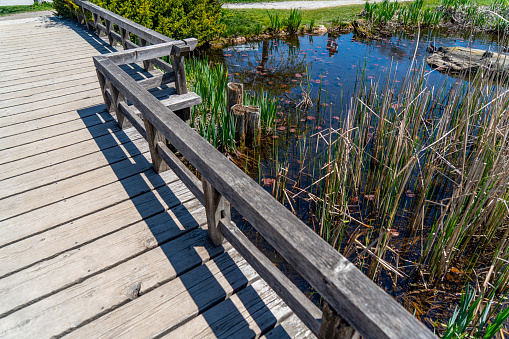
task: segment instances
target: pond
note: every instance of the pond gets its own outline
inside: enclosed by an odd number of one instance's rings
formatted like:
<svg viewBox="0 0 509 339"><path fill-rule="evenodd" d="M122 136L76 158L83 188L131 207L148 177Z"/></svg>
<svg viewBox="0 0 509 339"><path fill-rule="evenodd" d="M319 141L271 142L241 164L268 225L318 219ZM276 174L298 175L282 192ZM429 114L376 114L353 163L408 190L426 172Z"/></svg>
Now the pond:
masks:
<svg viewBox="0 0 509 339"><path fill-rule="evenodd" d="M437 47L459 46L498 51L497 37L465 34L448 35L432 31L402 32L394 36L372 41L357 41L352 34L315 36L309 35L270 39L208 51L207 55L212 61L228 65L229 81L243 83L248 91L269 93L278 98L278 117L272 133L263 140L261 146L254 150L244 150L239 165L264 187L319 234L323 217L315 209L325 206L317 202L321 189L315 183L325 178L317 174L331 163L324 152L340 130L347 111L352 105L352 98L360 87L379 83L382 88L389 77L393 86L397 86L420 70L426 83L442 89L465 85L465 81L442 74L426 65L427 48L431 42ZM407 223L411 216L417 191L406 189L398 209L396 227L389 230L391 234L389 253L384 258L393 265L400 265L402 275L379 271L376 282L408 309L415 312L430 328L436 320L445 323L459 297L450 286L460 284L460 277L448 273L440 288L425 288L419 277L407 275L418 262L420 248L416 243L423 242L425 229L418 233L408 231ZM349 225L339 239L329 241L367 274L370 270L359 257L359 252L365 255L375 237L369 230L369 226L352 218L343 221ZM304 291L318 303L320 298L262 238L239 216L234 214L234 219L263 252L277 265ZM367 203L360 208L368 221L373 212L369 203L375 198L363 183L362 195L350 197L346 204L365 199ZM359 225L364 225L367 230L359 231ZM355 247L349 244L355 240Z"/></svg>

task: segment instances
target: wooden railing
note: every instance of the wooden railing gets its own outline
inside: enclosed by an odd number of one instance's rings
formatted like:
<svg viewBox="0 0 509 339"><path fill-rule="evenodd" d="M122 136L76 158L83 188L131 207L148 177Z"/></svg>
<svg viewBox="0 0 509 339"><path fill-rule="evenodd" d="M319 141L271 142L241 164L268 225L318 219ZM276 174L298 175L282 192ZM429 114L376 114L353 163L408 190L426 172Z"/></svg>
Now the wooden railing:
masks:
<svg viewBox="0 0 509 339"><path fill-rule="evenodd" d="M202 100L195 94L187 91L183 59L184 55L195 48L197 41L193 39L176 41L134 23L124 18L85 1L74 0L82 9L81 18L86 17L86 11L92 11L93 22L87 21L88 28L108 34L110 42L119 41L126 51L93 57L106 106L116 113L119 124L124 128L128 120L148 141L154 169L159 172L171 168L205 206L210 239L218 247L226 238L288 305L313 333L322 338L354 338L360 335L365 338L436 338L434 334L293 214L186 124L187 115L185 111ZM230 219L230 204L301 274L326 301L322 312L249 241ZM142 61L147 69L151 63L167 73L154 78L137 81L125 73L118 65ZM176 95L164 101L159 100L146 89L175 82ZM200 172L201 181L168 149L168 142ZM131 34L137 36L145 47L138 47L128 39ZM172 65L162 62L161 56L171 56ZM118 26L119 32L114 31L114 25Z"/></svg>

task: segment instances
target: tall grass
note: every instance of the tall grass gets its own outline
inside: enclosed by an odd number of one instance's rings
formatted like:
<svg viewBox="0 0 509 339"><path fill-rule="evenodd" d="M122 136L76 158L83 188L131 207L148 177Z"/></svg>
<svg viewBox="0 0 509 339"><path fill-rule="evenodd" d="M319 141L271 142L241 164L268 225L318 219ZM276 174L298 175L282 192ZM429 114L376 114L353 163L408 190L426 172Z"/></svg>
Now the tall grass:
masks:
<svg viewBox="0 0 509 339"><path fill-rule="evenodd" d="M287 21L287 27L288 33L293 34L297 33L301 24L302 20L302 14L301 10L297 9L291 9Z"/></svg>
<svg viewBox="0 0 509 339"><path fill-rule="evenodd" d="M215 147L219 150L226 153L236 153L238 145L235 144L235 124L232 116L226 113L226 98L228 79L228 70L222 63L212 63L205 59L200 59L197 58L188 60L186 64L186 71L189 89L202 97L202 104L193 107L191 113L191 126L196 130ZM262 131L268 131L273 127L277 113L278 100L272 97L266 92L251 94L245 92L244 104L248 105L259 106Z"/></svg>
<svg viewBox="0 0 509 339"><path fill-rule="evenodd" d="M378 82L367 83L360 73L355 94L340 120L315 134L312 143L300 138L297 143L299 167L289 166L279 157L274 186L278 188L278 196L335 248L346 256L375 281L405 279L425 288L443 289L443 283L451 274L459 279L457 284L446 289L450 293L458 293L464 285L475 281L477 295L495 298L508 291L509 274L509 90L484 74L475 75L470 83L458 82L452 86L446 84L430 86L423 66L420 71L409 73L399 87L390 76ZM495 304L484 309L493 317ZM280 192L281 185L286 185L286 194ZM481 319L478 306L475 320ZM303 199L305 207L299 210ZM482 331L487 331L488 321Z"/></svg>

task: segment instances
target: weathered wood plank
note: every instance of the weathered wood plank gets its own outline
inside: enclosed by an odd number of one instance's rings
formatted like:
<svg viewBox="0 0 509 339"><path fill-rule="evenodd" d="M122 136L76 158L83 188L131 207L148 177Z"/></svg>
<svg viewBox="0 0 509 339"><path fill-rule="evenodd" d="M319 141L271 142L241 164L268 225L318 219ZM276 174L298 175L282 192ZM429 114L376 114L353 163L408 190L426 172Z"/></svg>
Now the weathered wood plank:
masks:
<svg viewBox="0 0 509 339"><path fill-rule="evenodd" d="M255 271L234 250L230 250L186 274L150 292L114 311L71 333L68 338L98 337L107 338L131 338L154 337L180 325L191 319L214 304L230 296L237 291L254 282L258 277Z"/></svg>
<svg viewBox="0 0 509 339"><path fill-rule="evenodd" d="M25 89L15 91L11 91L6 93L0 93L0 99L2 104L5 105L5 101L10 100L16 99L21 100L33 100L33 97L39 95L43 93L47 94L63 87L67 87L69 88L77 85L78 84L87 84L93 82L97 83L97 77L91 72L74 76L74 79L64 79L58 78L53 80L55 82L35 87L29 87Z"/></svg>
<svg viewBox="0 0 509 339"><path fill-rule="evenodd" d="M173 172L168 171L158 175L151 170L95 189L77 196L40 208L34 211L28 212L7 220L0 222L0 230L3 235L0 241L0 247L8 244L50 229L65 223L117 204L130 199L154 189L165 185L178 179Z"/></svg>
<svg viewBox="0 0 509 339"><path fill-rule="evenodd" d="M290 307L294 313L298 316L315 335L318 335L320 328L320 321L322 317L322 313L319 308L312 303L268 258L254 245L250 241L236 226L230 223L226 223L225 220L221 220L220 225L221 231L224 236L232 245L255 269L260 275Z"/></svg>
<svg viewBox="0 0 509 339"><path fill-rule="evenodd" d="M143 47L140 47L134 44L131 45L133 49L126 50L121 52L107 54L107 57L114 63L118 65L133 63L157 58L170 55L172 54L176 46L186 46L193 50L197 45L198 41L194 38L179 40Z"/></svg>
<svg viewBox="0 0 509 339"><path fill-rule="evenodd" d="M0 222L6 221L11 218L30 212L34 212L38 209L58 202L63 201L87 192L99 187L120 181L143 172L151 168L151 164L146 154L142 154L118 162L109 166L102 167L56 182L34 189L3 198L0 207Z"/></svg>
<svg viewBox="0 0 509 339"><path fill-rule="evenodd" d="M1 279L0 296L2 300L0 307L0 317L12 312L23 306L61 289L75 284L82 280L118 263L152 249L196 228L205 222L204 210L200 208L194 211L181 211L181 214L167 213L155 219L148 219L144 222L140 222L75 249L64 252L57 256L41 262L33 266ZM175 195L169 203L171 208L178 206L182 200L186 201L192 199L192 195L180 182L170 187Z"/></svg>
<svg viewBox="0 0 509 339"><path fill-rule="evenodd" d="M165 186L110 207L96 212L42 233L30 237L11 245L0 248L0 277L11 274L71 249L75 249L85 244L122 229L129 225L141 222L159 223L163 224L169 217L175 220L182 215L187 215L188 211L197 211L204 208L197 200L193 199L169 210L175 200L175 195L172 190ZM180 183L176 181L169 184L169 187L175 187Z"/></svg>
<svg viewBox="0 0 509 339"><path fill-rule="evenodd" d="M0 321L0 336L19 337L49 337L71 331L83 323L91 320L99 314L123 305L130 301L129 290L134 284L141 283L141 293L152 290L161 284L172 280L176 277L213 258L224 252L224 247L215 247L207 241L206 230L199 228L175 240L140 255L128 261L87 279L81 283L74 285L9 315Z"/></svg>
<svg viewBox="0 0 509 339"><path fill-rule="evenodd" d="M36 155L41 153L45 153L54 150L84 141L93 139L120 130L116 122L117 121L109 121L99 125L92 126L88 129L82 129L53 137L18 146L3 150L0 164L4 164L12 162Z"/></svg>
<svg viewBox="0 0 509 339"><path fill-rule="evenodd" d="M38 170L64 163L91 154L101 152L105 155L109 155L111 147L118 147L119 144L122 144L125 151L130 154L136 154L139 150L136 140L141 137L138 133L130 130L120 131L117 126L117 130L110 133L94 139L89 139L80 143L76 143L44 153L40 153L30 157L21 159L11 163L7 163L0 165L0 180L4 180ZM130 141L134 141L134 144L130 144Z"/></svg>
<svg viewBox="0 0 509 339"><path fill-rule="evenodd" d="M185 326L181 326L170 332L162 338L196 338L200 337L229 338L235 337L240 338L256 338L268 331L291 315L291 311L288 306L284 304L263 280L258 280L251 285L197 317L188 322Z"/></svg>
<svg viewBox="0 0 509 339"><path fill-rule="evenodd" d="M34 93L30 95L23 97L16 97L9 99L2 99L0 102L0 110L11 109L18 106L32 104L37 104L41 102L49 101L69 94L70 93L79 93L81 92L99 88L97 81L98 80L91 77L87 77L88 80L82 80L81 83L70 83L65 87L56 88L53 90L46 92Z"/></svg>
<svg viewBox="0 0 509 339"><path fill-rule="evenodd" d="M4 199L18 194L51 184L55 184L59 183L63 180L105 167L110 167L114 168L120 166L128 160L132 163L140 160L139 155L144 154L146 158L148 154L148 147L146 143L143 139L135 139L134 141L112 147L107 150L107 157L100 151L86 155L82 157L64 161L54 165L12 177L1 182L2 189L0 192L0 199Z"/></svg>
<svg viewBox="0 0 509 339"><path fill-rule="evenodd" d="M296 315L292 315L277 326L272 330L264 335L260 339L277 339L281 338L304 339L310 339L317 338L313 334L300 320Z"/></svg>
<svg viewBox="0 0 509 339"><path fill-rule="evenodd" d="M199 179L173 154L165 144L159 143L157 145L157 151L160 156L166 163L170 168L188 188L203 205L205 201L202 184Z"/></svg>

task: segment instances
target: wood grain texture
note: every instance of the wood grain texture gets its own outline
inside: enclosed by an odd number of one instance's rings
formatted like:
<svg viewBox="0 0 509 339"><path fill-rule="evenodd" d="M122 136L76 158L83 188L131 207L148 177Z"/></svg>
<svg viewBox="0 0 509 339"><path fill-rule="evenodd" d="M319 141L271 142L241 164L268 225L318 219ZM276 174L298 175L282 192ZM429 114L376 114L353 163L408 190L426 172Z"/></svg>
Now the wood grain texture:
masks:
<svg viewBox="0 0 509 339"><path fill-rule="evenodd" d="M98 337L105 338L130 338L153 337L181 326L186 326L185 322L190 320L216 303L225 299L260 278L255 272L235 250L230 250L203 265L166 284L155 290L143 295L139 299L116 310L71 333L66 337L71 338Z"/></svg>
<svg viewBox="0 0 509 339"><path fill-rule="evenodd" d="M141 282L141 294L175 278L224 252L224 247L216 247L208 242L206 231L199 228L161 246L146 252L97 275L91 277L81 282L4 317L0 323L0 337L49 337L61 334L73 329L83 323L92 319L97 315L114 309L130 301L128 292L134 283Z"/></svg>
<svg viewBox="0 0 509 339"><path fill-rule="evenodd" d="M159 220L147 220L147 222L140 222L75 249L64 252L59 255L2 279L0 294L2 301L0 305L0 317L53 292L74 284L124 260L140 254L196 228L205 222L205 217L202 209L198 208L196 216L192 211L184 211L179 215L166 214L167 218L159 218ZM170 209L184 201L192 199L192 195L181 183L180 186L173 185L174 197L170 203Z"/></svg>

